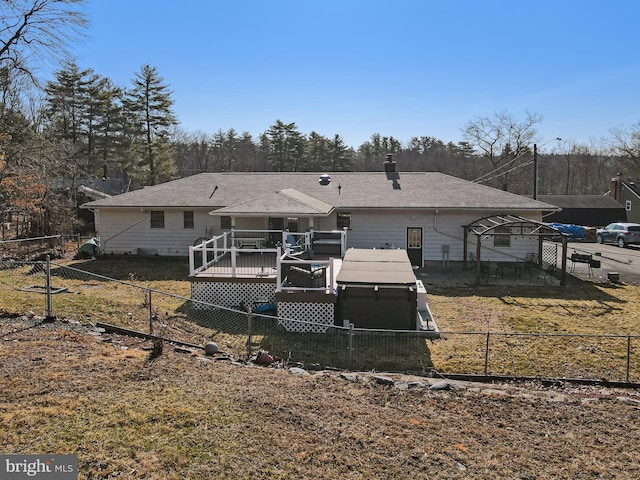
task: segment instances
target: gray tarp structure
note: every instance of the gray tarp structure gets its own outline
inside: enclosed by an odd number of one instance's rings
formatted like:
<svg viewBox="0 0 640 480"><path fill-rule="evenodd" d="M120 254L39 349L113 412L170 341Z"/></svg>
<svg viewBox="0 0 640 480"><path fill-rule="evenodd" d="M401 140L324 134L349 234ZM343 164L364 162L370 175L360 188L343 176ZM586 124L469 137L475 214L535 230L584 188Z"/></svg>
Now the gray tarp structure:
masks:
<svg viewBox="0 0 640 480"><path fill-rule="evenodd" d="M503 215L494 215L481 218L468 225L464 225L464 251L463 268L467 269L467 261L468 255L467 251L468 237L469 233L476 235L476 250L475 254L476 270L476 283L480 283L481 271L481 256L482 238L486 236L519 235L534 236L538 238L538 266L542 266L542 246L544 238L560 238L562 242L562 260L560 284L564 286L566 282L567 238L566 234L546 223L514 215L507 214Z"/></svg>

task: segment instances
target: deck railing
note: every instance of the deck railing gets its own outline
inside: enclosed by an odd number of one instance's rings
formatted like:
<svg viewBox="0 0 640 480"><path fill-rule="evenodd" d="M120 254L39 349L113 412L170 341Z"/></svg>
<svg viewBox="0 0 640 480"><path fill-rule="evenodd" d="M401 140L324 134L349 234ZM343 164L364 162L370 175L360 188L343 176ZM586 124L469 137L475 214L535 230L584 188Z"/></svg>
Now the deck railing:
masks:
<svg viewBox="0 0 640 480"><path fill-rule="evenodd" d="M325 260L313 259L303 259L290 252L285 252L277 258L277 274L278 284L276 290L277 292L288 291L324 291L337 292L337 287L335 283L334 264L333 257Z"/></svg>
<svg viewBox="0 0 640 480"><path fill-rule="evenodd" d="M285 284L287 269L283 272L282 265L287 266L297 263L299 267L313 270L330 266L330 282L323 282L322 289L333 288L332 262L325 260L313 260L314 239L320 239L325 242L328 237L334 240L334 253L326 256L342 257L346 249L346 231L318 231L294 232L275 230L239 230L233 229L189 248L189 263L191 276L205 273L235 278L239 276L277 276L279 288L290 287L297 287ZM321 287L311 287L317 290Z"/></svg>

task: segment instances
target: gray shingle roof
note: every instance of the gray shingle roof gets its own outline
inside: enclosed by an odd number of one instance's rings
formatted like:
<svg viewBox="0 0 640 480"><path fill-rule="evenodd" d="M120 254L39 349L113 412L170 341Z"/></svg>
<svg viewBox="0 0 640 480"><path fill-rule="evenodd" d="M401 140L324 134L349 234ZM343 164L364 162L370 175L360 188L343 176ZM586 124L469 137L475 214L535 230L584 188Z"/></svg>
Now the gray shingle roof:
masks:
<svg viewBox="0 0 640 480"><path fill-rule="evenodd" d="M345 173L331 173L331 183L325 186L319 184L319 173L204 173L85 204L84 208L122 208L126 207L147 208L208 208L215 209L239 205L249 200L256 200L291 188L335 208L394 208L480 209L557 210L554 206L529 198L471 182L437 172L399 172L393 181L383 172Z"/></svg>
<svg viewBox="0 0 640 480"><path fill-rule="evenodd" d="M278 215L284 216L291 215L316 215L325 216L329 214L333 209L332 205L302 193L294 189L285 189L265 196L252 199L233 205L216 210L211 214L220 215L244 215L253 213L260 216L269 215L273 216Z"/></svg>
<svg viewBox="0 0 640 480"><path fill-rule="evenodd" d="M538 200L563 208L613 208L613 209L622 207L614 198L608 195L539 195Z"/></svg>

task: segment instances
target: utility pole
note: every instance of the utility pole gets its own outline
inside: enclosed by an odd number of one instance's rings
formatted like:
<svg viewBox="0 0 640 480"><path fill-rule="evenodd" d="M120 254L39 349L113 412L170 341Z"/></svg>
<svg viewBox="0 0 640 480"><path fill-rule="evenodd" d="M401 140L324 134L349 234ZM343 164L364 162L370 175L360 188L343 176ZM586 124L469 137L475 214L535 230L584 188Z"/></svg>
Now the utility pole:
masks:
<svg viewBox="0 0 640 480"><path fill-rule="evenodd" d="M533 190L533 199L537 201L538 193L538 160L537 145L538 144L534 143L533 148L533 159L534 167ZM542 147L547 144L552 141L561 141L561 138L557 137L547 141L540 146Z"/></svg>
<svg viewBox="0 0 640 480"><path fill-rule="evenodd" d="M534 175L533 184L533 199L537 201L538 191L538 165L537 148L537 144L534 143L533 148Z"/></svg>

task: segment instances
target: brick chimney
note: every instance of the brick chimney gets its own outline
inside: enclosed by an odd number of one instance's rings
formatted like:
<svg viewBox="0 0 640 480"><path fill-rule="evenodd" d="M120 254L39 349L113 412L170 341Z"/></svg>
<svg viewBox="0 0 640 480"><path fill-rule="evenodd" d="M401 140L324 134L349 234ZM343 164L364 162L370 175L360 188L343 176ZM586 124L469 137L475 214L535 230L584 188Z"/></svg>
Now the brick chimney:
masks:
<svg viewBox="0 0 640 480"><path fill-rule="evenodd" d="M387 173L391 173L396 172L396 163L393 159L393 154L387 154L386 159L386 160L383 165L384 165L384 171Z"/></svg>
<svg viewBox="0 0 640 480"><path fill-rule="evenodd" d="M609 194L612 197L617 201L619 201L620 185L620 179L619 177L615 177L611 179Z"/></svg>

